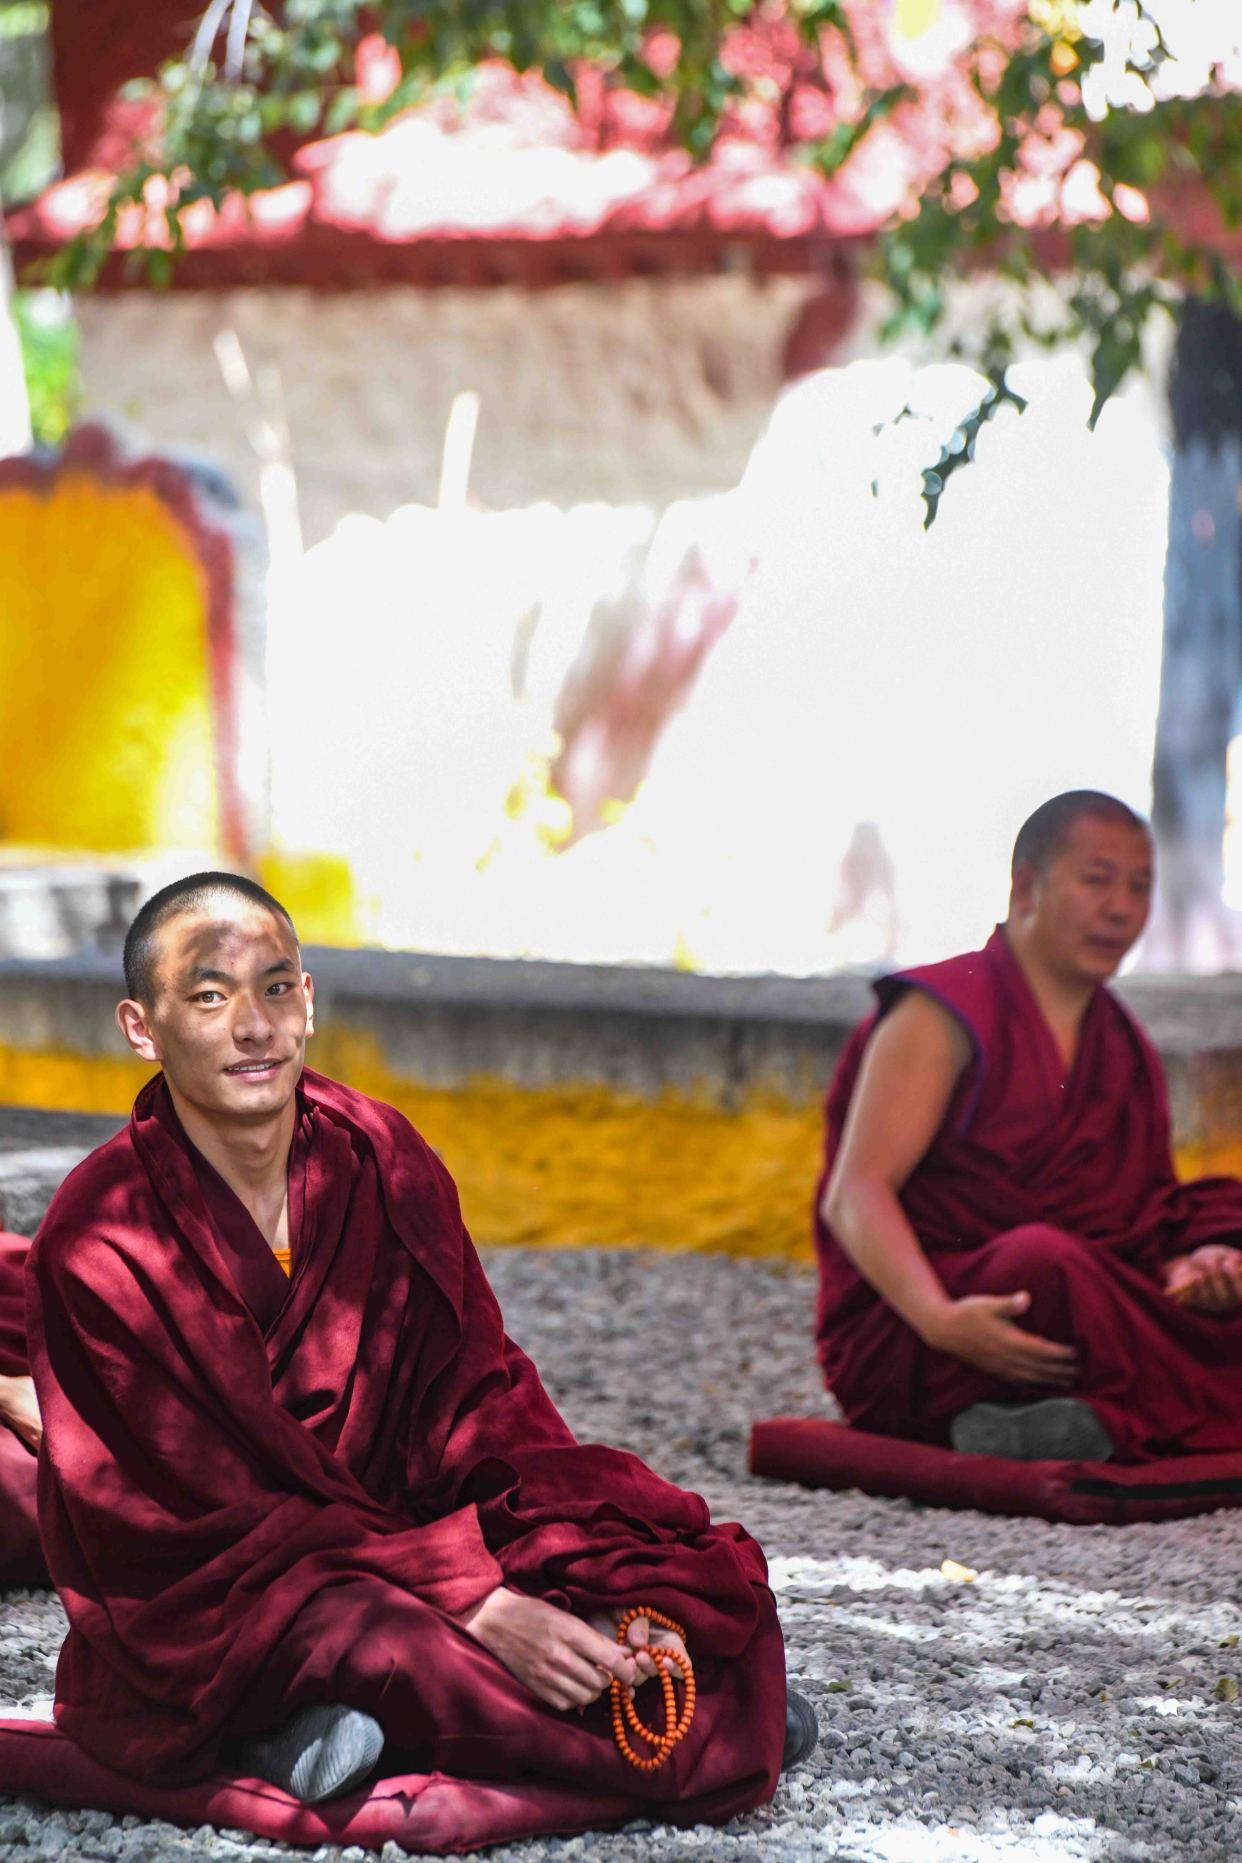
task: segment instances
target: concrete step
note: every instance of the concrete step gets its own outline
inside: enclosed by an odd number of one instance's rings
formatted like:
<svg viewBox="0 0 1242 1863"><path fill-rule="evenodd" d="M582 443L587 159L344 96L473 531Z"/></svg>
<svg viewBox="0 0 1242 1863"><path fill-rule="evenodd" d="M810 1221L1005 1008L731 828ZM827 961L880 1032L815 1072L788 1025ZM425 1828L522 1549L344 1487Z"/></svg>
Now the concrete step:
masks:
<svg viewBox="0 0 1242 1863"><path fill-rule="evenodd" d="M16 864L0 860L0 959L49 960L95 951L119 954L125 932L148 886L143 874L137 870L67 863L61 866Z"/></svg>

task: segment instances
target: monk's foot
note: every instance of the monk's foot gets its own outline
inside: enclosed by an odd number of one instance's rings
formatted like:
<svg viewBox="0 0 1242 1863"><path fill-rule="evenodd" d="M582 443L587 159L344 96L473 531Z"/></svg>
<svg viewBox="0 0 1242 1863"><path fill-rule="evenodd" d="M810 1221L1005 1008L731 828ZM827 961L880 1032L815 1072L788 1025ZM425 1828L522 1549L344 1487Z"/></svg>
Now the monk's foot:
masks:
<svg viewBox="0 0 1242 1863"><path fill-rule="evenodd" d="M803 1696L791 1691L787 1695L786 1730L782 1764L783 1772L800 1763L814 1750L819 1738L818 1722L813 1707Z"/></svg>
<svg viewBox="0 0 1242 1863"><path fill-rule="evenodd" d="M304 1804L312 1805L345 1794L363 1782L377 1764L384 1742L383 1732L372 1716L339 1704L315 1704L302 1709L276 1732L246 1742L239 1757L245 1771L276 1785Z"/></svg>
<svg viewBox="0 0 1242 1863"><path fill-rule="evenodd" d="M1023 1461L1048 1459L1106 1461L1114 1454L1114 1445L1092 1407L1077 1398L1054 1398L1023 1405L981 1403L962 1411L950 1423L950 1440L954 1450Z"/></svg>

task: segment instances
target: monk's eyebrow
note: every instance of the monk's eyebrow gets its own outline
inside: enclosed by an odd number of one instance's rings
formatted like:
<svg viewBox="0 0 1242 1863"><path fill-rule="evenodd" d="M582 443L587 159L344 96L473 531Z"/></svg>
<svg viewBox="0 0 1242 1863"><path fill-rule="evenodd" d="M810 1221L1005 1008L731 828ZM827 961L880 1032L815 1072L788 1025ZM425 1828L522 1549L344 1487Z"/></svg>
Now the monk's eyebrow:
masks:
<svg viewBox="0 0 1242 1863"><path fill-rule="evenodd" d="M206 983L222 983L228 985L234 984L236 980L231 974L216 968L202 965L194 965L187 974L187 984L192 985ZM266 978L277 974L296 973L296 966L290 958L282 957L266 968L263 974Z"/></svg>
<svg viewBox="0 0 1242 1863"><path fill-rule="evenodd" d="M1111 877L1120 870L1117 862L1098 856L1089 858L1085 864L1085 871L1090 874L1102 873ZM1130 877L1151 881L1153 877L1153 869L1150 866L1132 870Z"/></svg>

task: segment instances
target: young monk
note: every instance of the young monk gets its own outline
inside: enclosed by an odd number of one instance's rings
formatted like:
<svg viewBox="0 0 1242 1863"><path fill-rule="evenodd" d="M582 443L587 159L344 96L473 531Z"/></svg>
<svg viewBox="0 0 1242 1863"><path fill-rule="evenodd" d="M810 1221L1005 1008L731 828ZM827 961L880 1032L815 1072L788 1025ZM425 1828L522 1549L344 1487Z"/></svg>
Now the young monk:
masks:
<svg viewBox="0 0 1242 1863"><path fill-rule="evenodd" d="M631 1454L575 1442L523 1353L507 1339L442 1163L395 1110L303 1069L315 1004L289 914L258 886L232 875L200 874L166 888L141 908L127 938L120 1026L136 1055L162 1069L138 1096L129 1128L82 1163L58 1193L32 1250L31 1355L45 1428L40 1525L71 1628L57 1670L57 1724L86 1750L122 1773L186 1779L226 1762L313 1803L359 1785L388 1741L418 1767L467 1776L541 1776L685 1822L724 1819L769 1797L781 1765L813 1745L810 1708L796 1700L789 1742L781 1636L759 1547L737 1526L711 1524L704 1502L661 1481ZM655 1773L636 1772L616 1750L607 1711L610 1680L638 1689L656 1673L648 1641L690 1652L700 1705L686 1739ZM635 1622L624 1649L615 1640L622 1610L639 1604L669 1615L686 1637Z"/></svg>
<svg viewBox="0 0 1242 1863"><path fill-rule="evenodd" d="M1078 790L1048 801L1023 825L1014 850L1009 914L982 951L890 976L877 984L878 1011L851 1036L828 1097L826 1156L817 1199L819 1354L827 1383L856 1426L1000 1456L1144 1460L1172 1452L1242 1448L1242 1182L1217 1177L1179 1186L1172 1168L1166 1095L1159 1062L1144 1033L1105 985L1146 925L1153 882L1153 849L1147 825L1114 797Z"/></svg>

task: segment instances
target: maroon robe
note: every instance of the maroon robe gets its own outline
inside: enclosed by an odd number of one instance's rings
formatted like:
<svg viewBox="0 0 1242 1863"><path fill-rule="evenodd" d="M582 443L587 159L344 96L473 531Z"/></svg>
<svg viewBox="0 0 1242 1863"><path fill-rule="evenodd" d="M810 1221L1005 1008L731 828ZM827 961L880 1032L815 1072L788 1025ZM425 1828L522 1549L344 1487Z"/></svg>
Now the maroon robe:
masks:
<svg viewBox="0 0 1242 1863"><path fill-rule="evenodd" d="M45 1423L39 1509L51 1570L71 1623L57 1672L56 1721L88 1753L123 1774L201 1778L230 1736L278 1723L303 1702L333 1699L374 1712L390 1741L418 1765L471 1777L530 1776L662 1807L675 1820L724 1819L771 1796L785 1734L783 1648L760 1548L736 1525L712 1525L704 1501L658 1479L633 1454L575 1442L526 1357L504 1335L498 1307L463 1228L453 1183L434 1154L395 1111L307 1071L289 1167L292 1276L287 1280L245 1210L185 1138L159 1077L140 1093L129 1128L89 1157L58 1192L33 1248L30 1303L31 1356ZM684 1622L699 1681L699 1713L670 1766L641 1777L619 1759L601 1701L582 1718L547 1709L458 1624L455 1617L502 1582L583 1613L646 1602Z"/></svg>
<svg viewBox="0 0 1242 1863"><path fill-rule="evenodd" d="M47 1584L47 1574L38 1535L36 1507L36 1459L13 1429L0 1425L0 1586ZM0 1376L23 1377L30 1375L26 1347L25 1304L25 1269L30 1244L28 1238L0 1230Z"/></svg>
<svg viewBox="0 0 1242 1863"><path fill-rule="evenodd" d="M826 1381L853 1424L871 1431L943 1443L956 1413L979 1401L1017 1401L1045 1393L1019 1389L925 1345L864 1280L819 1213L864 1051L876 1024L908 988L922 989L953 1014L968 1034L973 1054L938 1134L899 1194L902 1205L945 1290L954 1298L1029 1290L1032 1305L1020 1322L1030 1331L1076 1347L1080 1369L1075 1391L1096 1409L1122 1460L1147 1460L1167 1453L1242 1449L1242 1314L1208 1315L1180 1306L1164 1293L1158 1269L1168 1259L1215 1240L1242 1245L1242 1182L1228 1177L1178 1184L1172 1163L1166 1091L1158 1057L1143 1032L1110 990L1095 990L1070 1072L1000 927L982 951L897 974L876 984L879 1011L852 1033L826 1101L826 1156L815 1202L820 1281L816 1341Z"/></svg>

